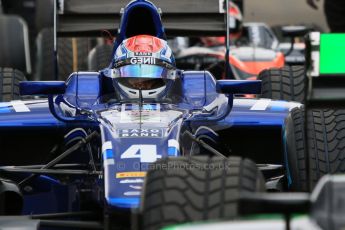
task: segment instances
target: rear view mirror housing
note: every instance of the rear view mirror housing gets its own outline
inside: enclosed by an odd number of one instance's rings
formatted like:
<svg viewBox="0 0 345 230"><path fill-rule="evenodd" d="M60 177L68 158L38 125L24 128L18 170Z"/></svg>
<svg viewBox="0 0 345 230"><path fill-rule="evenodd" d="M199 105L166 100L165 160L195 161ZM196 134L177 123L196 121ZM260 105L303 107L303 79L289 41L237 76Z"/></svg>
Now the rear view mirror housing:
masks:
<svg viewBox="0 0 345 230"><path fill-rule="evenodd" d="M40 95L44 96L51 95L55 95L64 94L66 89L66 86L64 81L22 81L19 86L20 90L20 95L24 96L27 95Z"/></svg>
<svg viewBox="0 0 345 230"><path fill-rule="evenodd" d="M218 93L227 94L261 94L261 81L259 80L218 80L216 83L216 89Z"/></svg>

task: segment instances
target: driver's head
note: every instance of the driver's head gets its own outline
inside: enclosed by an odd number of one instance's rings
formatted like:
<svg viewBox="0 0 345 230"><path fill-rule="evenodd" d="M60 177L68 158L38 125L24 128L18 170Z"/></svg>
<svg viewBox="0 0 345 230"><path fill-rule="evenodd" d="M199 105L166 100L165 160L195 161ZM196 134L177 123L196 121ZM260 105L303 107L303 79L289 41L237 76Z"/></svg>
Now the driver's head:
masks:
<svg viewBox="0 0 345 230"><path fill-rule="evenodd" d="M129 98L138 98L140 89L144 98L155 98L159 97L166 92L169 82L175 79L176 75L176 71L173 54L166 41L160 39L149 35L138 35L125 40L120 45L117 49L113 61L113 69L112 74L115 84L118 88L122 96Z"/></svg>
<svg viewBox="0 0 345 230"><path fill-rule="evenodd" d="M231 2L229 4L229 13L230 17L229 20L229 24L230 38L233 39L237 39L241 36L242 32L243 24L243 18L242 13L240 9L235 3Z"/></svg>
<svg viewBox="0 0 345 230"><path fill-rule="evenodd" d="M229 3L229 21L228 26L229 24L230 40L234 41L238 39L242 36L243 24L243 18L242 13L240 9L236 4L231 1ZM201 37L200 39L203 45L208 46L206 47L223 46L225 45L225 37Z"/></svg>

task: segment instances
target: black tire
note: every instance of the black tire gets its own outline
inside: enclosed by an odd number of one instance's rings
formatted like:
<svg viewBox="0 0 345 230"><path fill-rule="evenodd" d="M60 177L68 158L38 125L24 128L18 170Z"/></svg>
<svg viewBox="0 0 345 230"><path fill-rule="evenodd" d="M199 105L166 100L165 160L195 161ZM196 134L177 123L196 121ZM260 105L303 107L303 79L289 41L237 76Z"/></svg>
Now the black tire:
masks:
<svg viewBox="0 0 345 230"><path fill-rule="evenodd" d="M19 83L20 81L24 81L26 80L24 74L18 70L10 68L0 68L0 86L1 84L0 91L0 102L3 102L20 99L19 87Z"/></svg>
<svg viewBox="0 0 345 230"><path fill-rule="evenodd" d="M55 80L54 77L55 77L54 72L54 38L52 29L48 28L47 28L45 29L44 29L38 34L36 42L37 49L36 52L36 73L35 80Z"/></svg>
<svg viewBox="0 0 345 230"><path fill-rule="evenodd" d="M313 189L320 178L326 174L336 174L345 172L345 109L314 109L308 112L308 121L307 126L308 142L309 166L310 188Z"/></svg>
<svg viewBox="0 0 345 230"><path fill-rule="evenodd" d="M91 71L97 71L105 68L109 66L111 62L112 58L112 56L113 46L107 44L103 44L97 46L90 51L88 58L88 70Z"/></svg>
<svg viewBox="0 0 345 230"><path fill-rule="evenodd" d="M258 79L262 81L262 91L261 98L268 98L278 100L296 101L297 102L304 103L305 99L305 93L306 81L305 70L303 66L294 65L296 66L285 66L282 68L276 69L278 68L268 69L263 71L259 74Z"/></svg>
<svg viewBox="0 0 345 230"><path fill-rule="evenodd" d="M180 157L176 158L164 159L153 164L153 170L148 171L145 182L141 208L142 214L142 229L159 229L164 226L189 222L214 219L231 219L238 216L238 198L241 193L263 191L265 187L263 177L261 173L253 162L247 159L242 159L238 157L231 157L225 160L218 157Z"/></svg>
<svg viewBox="0 0 345 230"><path fill-rule="evenodd" d="M86 38L58 38L58 68L59 80L66 80L71 73L77 71L87 71L87 57L91 47L90 39ZM37 38L37 57L36 80L54 80L55 75L54 68L54 43L53 28L44 28L39 34Z"/></svg>
<svg viewBox="0 0 345 230"><path fill-rule="evenodd" d="M286 127L286 138L287 148L288 166L292 181L292 190L305 191L312 191L319 179L326 174L332 174L345 173L345 109L313 109L307 111L307 133L306 138L304 131L305 128L304 113L303 109L294 109L287 120ZM305 138L307 139L308 150L306 145Z"/></svg>
<svg viewBox="0 0 345 230"><path fill-rule="evenodd" d="M58 40L59 74L59 79L67 79L72 72L81 71L87 71L87 57L89 52L91 49L90 39L86 38L62 38ZM72 51L75 50L76 54ZM74 59L73 55L75 55L75 59Z"/></svg>
<svg viewBox="0 0 345 230"><path fill-rule="evenodd" d="M36 0L35 5L36 9L35 10L35 17L36 31L40 31L45 28L52 27L53 27L54 19L54 0Z"/></svg>
<svg viewBox="0 0 345 230"><path fill-rule="evenodd" d="M303 191L305 192L309 190L308 180L307 175L307 166L305 138L305 128L304 123L305 117L303 108L294 108L290 113L286 120L285 135L286 139L285 146L285 152L286 172L288 180L288 186L290 190L295 191Z"/></svg>
<svg viewBox="0 0 345 230"><path fill-rule="evenodd" d="M14 68L26 73L30 73L31 71L30 57L29 46L29 38L27 25L23 19L17 16L9 15L0 15L0 66L5 67L3 66Z"/></svg>

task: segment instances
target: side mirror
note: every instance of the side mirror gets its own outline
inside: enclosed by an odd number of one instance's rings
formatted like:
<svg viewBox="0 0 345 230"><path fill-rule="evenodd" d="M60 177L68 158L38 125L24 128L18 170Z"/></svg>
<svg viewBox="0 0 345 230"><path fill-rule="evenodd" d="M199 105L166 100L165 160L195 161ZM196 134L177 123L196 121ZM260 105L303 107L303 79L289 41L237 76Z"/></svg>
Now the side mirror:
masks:
<svg viewBox="0 0 345 230"><path fill-rule="evenodd" d="M284 37L289 37L293 38L298 37L302 37L306 35L309 31L309 28L308 28L304 26L285 26L281 29Z"/></svg>
<svg viewBox="0 0 345 230"><path fill-rule="evenodd" d="M216 83L216 89L218 93L227 94L261 94L261 81L259 80L218 80Z"/></svg>
<svg viewBox="0 0 345 230"><path fill-rule="evenodd" d="M25 95L45 95L43 96L49 95L53 95L64 94L65 92L66 86L64 81L21 81L19 85L20 91L20 95L24 96Z"/></svg>

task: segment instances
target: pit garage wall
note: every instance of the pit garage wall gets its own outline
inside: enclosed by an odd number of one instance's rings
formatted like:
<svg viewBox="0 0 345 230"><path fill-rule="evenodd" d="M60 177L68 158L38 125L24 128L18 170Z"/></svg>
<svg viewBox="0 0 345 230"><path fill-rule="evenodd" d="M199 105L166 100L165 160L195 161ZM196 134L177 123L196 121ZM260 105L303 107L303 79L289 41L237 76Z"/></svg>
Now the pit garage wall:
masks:
<svg viewBox="0 0 345 230"><path fill-rule="evenodd" d="M270 25L276 25L299 24L303 23L306 24L315 24L321 27L324 31L328 31L328 27L326 21L323 11L323 4L324 0L318 2L319 7L318 11L313 9L307 5L306 0L244 0L245 21L250 22L264 22Z"/></svg>

